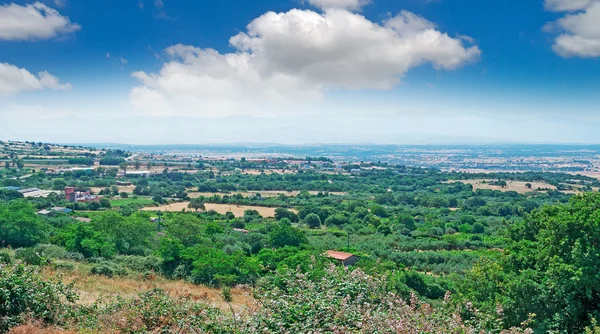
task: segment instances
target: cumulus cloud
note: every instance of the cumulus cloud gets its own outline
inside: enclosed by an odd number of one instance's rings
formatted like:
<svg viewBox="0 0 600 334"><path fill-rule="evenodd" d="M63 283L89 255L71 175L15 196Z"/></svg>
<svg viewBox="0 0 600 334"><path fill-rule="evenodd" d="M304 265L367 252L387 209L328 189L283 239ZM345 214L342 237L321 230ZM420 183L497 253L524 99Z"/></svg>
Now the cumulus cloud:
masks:
<svg viewBox="0 0 600 334"><path fill-rule="evenodd" d="M568 12L565 16L556 21L546 25L545 30L551 32L559 32L554 41L553 50L559 55L563 57L570 57L574 56L583 57L600 57L600 21L600 1L596 0L546 0L545 4L547 8L551 10Z"/></svg>
<svg viewBox="0 0 600 334"><path fill-rule="evenodd" d="M545 5L546 9L553 11L572 11L585 9L594 3L600 2L599 0L545 0Z"/></svg>
<svg viewBox="0 0 600 334"><path fill-rule="evenodd" d="M308 0L309 3L314 6L325 9L332 8L339 8L353 10L357 10L370 3L370 0Z"/></svg>
<svg viewBox="0 0 600 334"><path fill-rule="evenodd" d="M223 54L211 49L204 49L186 45L174 45L165 50L170 59L158 73L136 72L132 75L142 83L129 94L133 104L140 109L157 113L168 112L191 114L226 114L251 113L255 110L265 110L265 104L277 109L291 109L300 102L319 101L328 90L391 89L409 69L428 62L438 69L455 69L478 58L480 51L477 46L465 46L460 38L453 38L435 28L435 24L415 14L404 11L380 24L368 20L362 16L343 9L329 9L323 13L294 9L284 13L269 12L251 21L246 31L233 36L229 41L237 52Z"/></svg>
<svg viewBox="0 0 600 334"><path fill-rule="evenodd" d="M78 24L71 23L69 18L61 15L58 11L39 2L22 6L13 3L0 6L0 40L17 40L46 39L75 32L81 28Z"/></svg>
<svg viewBox="0 0 600 334"><path fill-rule="evenodd" d="M37 77L24 68L19 68L13 65L5 63L0 63L0 96L11 96L23 91L28 91L45 89L62 90L68 90L72 88L71 84L67 83L60 83L58 78L45 71L39 73Z"/></svg>

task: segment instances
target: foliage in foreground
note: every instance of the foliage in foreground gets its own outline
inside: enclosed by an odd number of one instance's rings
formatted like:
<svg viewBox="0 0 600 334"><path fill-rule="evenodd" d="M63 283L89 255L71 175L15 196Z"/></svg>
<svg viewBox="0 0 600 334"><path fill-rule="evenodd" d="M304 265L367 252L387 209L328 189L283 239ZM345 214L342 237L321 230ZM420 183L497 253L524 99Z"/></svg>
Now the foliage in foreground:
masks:
<svg viewBox="0 0 600 334"><path fill-rule="evenodd" d="M30 268L20 266L2 267L2 303L9 301L20 301L10 308L0 308L3 327L1 331L33 319L48 324L83 332L94 333L118 332L129 333L167 333L171 332L202 333L418 333L426 332L437 333L529 333L529 330L513 329L502 332L500 322L490 327L490 321L474 310L466 322L448 299L441 308L434 308L418 300L414 294L409 301L402 300L392 293L387 293L385 280L366 275L360 270L349 271L344 268L329 267L324 278L313 279L298 271L286 271L261 282L259 289L255 291L256 302L233 314L202 303L185 298L174 298L161 290L151 290L131 299L119 299L108 302L99 302L90 306L76 306L71 290L57 283L43 281ZM229 301L224 290L224 300Z"/></svg>
<svg viewBox="0 0 600 334"><path fill-rule="evenodd" d="M12 327L25 321L28 317L38 319L49 324L61 323L73 316L76 308L76 295L70 286L65 286L61 282L45 280L38 275L34 268L21 265L12 266L0 264L0 333Z"/></svg>
<svg viewBox="0 0 600 334"><path fill-rule="evenodd" d="M487 260L481 262L468 274L462 289L468 299L475 302L488 311L501 304L508 324L517 324L525 319L528 313L536 313L534 327L540 332L580 333L584 331L586 326L595 326L600 319L600 246L600 194L595 193L575 197L566 205L547 206L533 213L522 223L515 226L511 232L512 242L505 251L502 261L498 262Z"/></svg>

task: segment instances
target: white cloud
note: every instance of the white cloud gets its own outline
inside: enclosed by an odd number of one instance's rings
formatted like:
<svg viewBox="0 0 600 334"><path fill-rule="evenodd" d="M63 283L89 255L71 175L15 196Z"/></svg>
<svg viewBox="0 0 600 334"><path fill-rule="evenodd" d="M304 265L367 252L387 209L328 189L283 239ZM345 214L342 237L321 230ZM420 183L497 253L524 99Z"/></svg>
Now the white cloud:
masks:
<svg viewBox="0 0 600 334"><path fill-rule="evenodd" d="M54 4L58 7L64 7L66 4L66 0L54 0Z"/></svg>
<svg viewBox="0 0 600 334"><path fill-rule="evenodd" d="M0 40L17 40L46 39L55 37L61 35L72 33L81 29L78 24L71 23L69 18L61 15L59 12L39 2L22 6L13 3L0 6Z"/></svg>
<svg viewBox="0 0 600 334"><path fill-rule="evenodd" d="M339 8L353 10L358 10L372 1L368 0L308 0L309 3L314 6L325 9L334 8Z"/></svg>
<svg viewBox="0 0 600 334"><path fill-rule="evenodd" d="M467 35L464 35L458 34L457 37L462 40L470 44L474 44L475 42L474 38L471 37Z"/></svg>
<svg viewBox="0 0 600 334"><path fill-rule="evenodd" d="M546 8L553 10L570 12L555 22L547 24L545 28L546 31L558 31L559 35L555 39L553 49L556 53L563 57L570 57L574 56L583 57L600 57L600 16L600 1L594 0L546 0Z"/></svg>
<svg viewBox="0 0 600 334"><path fill-rule="evenodd" d="M594 3L600 2L599 0L545 0L545 5L546 9L553 11L569 11L582 10L588 7Z"/></svg>
<svg viewBox="0 0 600 334"><path fill-rule="evenodd" d="M132 73L143 85L134 89L130 95L133 105L142 110L157 113L174 113L190 115L249 114L282 110L302 109L299 104L319 100L330 90L390 89L398 84L403 74L413 67L429 62L437 69L454 69L478 58L480 51L477 46L466 47L460 38L452 38L436 29L434 24L417 15L404 11L379 25L360 15L341 9L331 9L321 14L313 11L293 9L285 13L269 12L252 21L247 27L247 31L232 37L229 43L237 49L235 53L222 54L214 50L182 45L171 46L166 51L170 59L157 74L141 72Z"/></svg>
<svg viewBox="0 0 600 334"><path fill-rule="evenodd" d="M46 89L46 88L56 90L68 90L72 88L70 83L61 84L58 78L45 71L39 73L37 77L25 69L23 68L19 68L13 65L5 63L0 63L0 96L9 96L14 95L22 91L26 91Z"/></svg>

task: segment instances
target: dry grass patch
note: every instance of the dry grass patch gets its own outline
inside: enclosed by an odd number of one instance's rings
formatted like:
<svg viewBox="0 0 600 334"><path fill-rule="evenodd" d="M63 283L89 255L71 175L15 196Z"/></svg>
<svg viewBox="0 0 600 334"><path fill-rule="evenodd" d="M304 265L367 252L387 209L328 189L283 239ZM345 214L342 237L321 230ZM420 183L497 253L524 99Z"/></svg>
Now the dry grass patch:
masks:
<svg viewBox="0 0 600 334"><path fill-rule="evenodd" d="M538 191L538 189L551 189L555 191L556 187L552 185L545 182L538 182L530 181L532 182L518 181L506 181L508 186L504 187L490 184L490 182L494 182L494 180L484 179L475 179L473 180L463 180L449 181L446 183L454 183L459 182L472 185L474 190L480 189L497 190L505 192L510 191L515 191L522 194L534 191ZM531 189L526 186L527 182L531 184Z"/></svg>
<svg viewBox="0 0 600 334"><path fill-rule="evenodd" d="M244 211L249 210L255 210L259 212L261 216L266 217L274 217L276 208L265 207L259 206L249 206L230 204L225 204L205 203L206 210L213 210L219 213L224 214L227 212L232 212L236 217L240 217L244 215ZM173 203L156 207L147 207L142 210L155 211L179 212L183 210L188 211L194 211L193 209L189 209L188 206L189 202L181 202Z"/></svg>
<svg viewBox="0 0 600 334"><path fill-rule="evenodd" d="M199 192L188 192L188 196L191 198L197 198L201 196L207 197L211 197L216 194L221 196L226 195L230 195L240 194L245 197L250 197L259 194L263 197L276 197L282 194L288 196L296 196L300 194L300 191L253 191L241 192L221 193ZM347 195L347 192L329 192L330 195L341 196ZM326 192L314 191L308 191L312 195L316 195L319 193L324 193Z"/></svg>
<svg viewBox="0 0 600 334"><path fill-rule="evenodd" d="M136 187L137 186L131 185L129 186L117 186L118 190L119 188L119 193L124 192L131 194ZM99 187L90 187L90 191L91 191L96 194L105 188ZM111 185L109 188L112 187Z"/></svg>
<svg viewBox="0 0 600 334"><path fill-rule="evenodd" d="M118 277L110 278L105 276L89 274L89 270L80 264L76 270L65 272L46 267L42 271L42 275L48 278L58 277L64 284L73 284L80 297L79 303L88 305L98 301L107 301L119 296L123 298L133 298L143 292L155 289L161 289L174 297L185 297L192 300L201 301L224 310L229 310L229 306L224 301L221 295L221 290L207 287L180 280L169 280L158 275L144 278L141 274L137 277ZM238 309L249 304L253 299L249 290L234 287L231 291L233 299L232 306Z"/></svg>

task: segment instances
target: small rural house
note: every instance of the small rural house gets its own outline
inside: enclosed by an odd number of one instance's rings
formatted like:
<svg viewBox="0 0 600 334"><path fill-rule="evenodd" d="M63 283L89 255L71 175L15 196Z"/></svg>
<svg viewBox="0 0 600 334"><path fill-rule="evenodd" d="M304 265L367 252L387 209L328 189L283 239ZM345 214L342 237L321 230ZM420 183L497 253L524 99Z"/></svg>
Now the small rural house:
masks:
<svg viewBox="0 0 600 334"><path fill-rule="evenodd" d="M327 250L324 255L328 257L336 260L340 262L345 266L349 266L355 264L359 259L359 257L353 254L349 253L342 252L330 250Z"/></svg>

